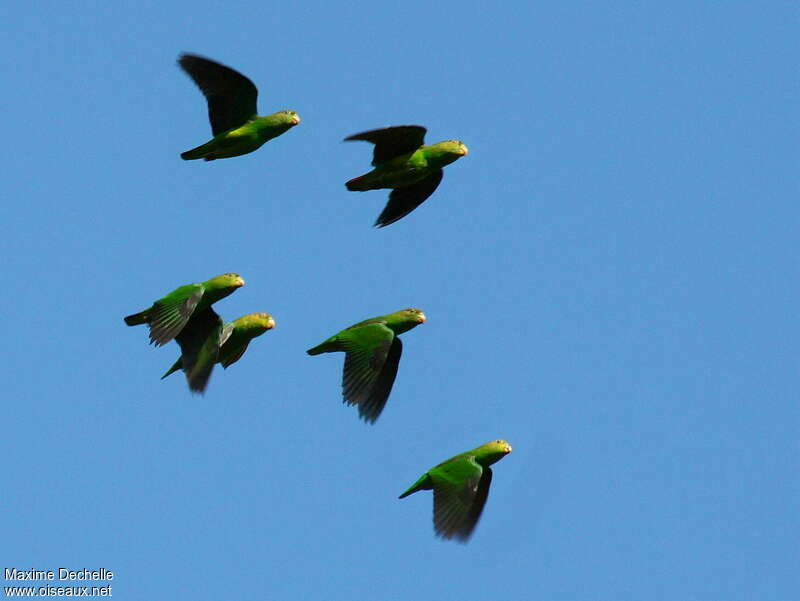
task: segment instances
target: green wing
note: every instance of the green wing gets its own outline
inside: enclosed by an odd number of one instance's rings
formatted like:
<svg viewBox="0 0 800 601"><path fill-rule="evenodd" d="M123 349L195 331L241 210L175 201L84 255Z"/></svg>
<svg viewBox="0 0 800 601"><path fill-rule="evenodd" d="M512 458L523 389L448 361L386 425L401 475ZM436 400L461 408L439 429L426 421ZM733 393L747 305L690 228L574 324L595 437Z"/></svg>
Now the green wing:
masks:
<svg viewBox="0 0 800 601"><path fill-rule="evenodd" d="M377 219L374 225L378 227L384 227L397 221L411 212L429 197L437 188L443 177L443 170L439 169L427 177L407 187L393 189L389 197L389 201Z"/></svg>
<svg viewBox="0 0 800 601"><path fill-rule="evenodd" d="M207 99L209 118L214 136L231 129L239 127L247 122L257 114L257 100L258 90L251 80L233 69L203 57L191 54L182 54L178 61L179 65L193 80Z"/></svg>
<svg viewBox="0 0 800 601"><path fill-rule="evenodd" d="M205 291L203 284L190 284L177 289L165 297L155 302L148 312L147 320L150 330L150 341L157 346L161 346L167 343L177 336L187 324Z"/></svg>
<svg viewBox="0 0 800 601"><path fill-rule="evenodd" d="M234 341L230 339L235 329L235 322L228 322L223 328L220 340L219 362L226 368L239 360L247 348L249 341L248 339L242 344L234 345Z"/></svg>
<svg viewBox="0 0 800 601"><path fill-rule="evenodd" d="M209 307L193 316L183 330L175 338L181 348L182 354L181 361L190 389L194 392L204 392L213 368L219 357L220 338L224 324L218 314Z"/></svg>
<svg viewBox="0 0 800 601"><path fill-rule="evenodd" d="M223 358L222 353L223 352L225 343L229 337L234 327L233 323L228 323L223 327L219 341L220 353L219 362L223 363L223 367L227 367ZM161 378L164 379L175 372L182 369L183 362L183 358L181 355Z"/></svg>
<svg viewBox="0 0 800 601"><path fill-rule="evenodd" d="M403 345L390 328L382 323L372 323L343 331L337 336L346 353L343 374L342 387L344 401L350 405L358 405L359 416L369 423L374 423L384 408L396 376Z"/></svg>
<svg viewBox="0 0 800 601"><path fill-rule="evenodd" d="M238 361L243 355L247 349L249 344L249 340L236 347L227 352L220 359L220 363L224 366L222 367L226 369L230 366Z"/></svg>
<svg viewBox="0 0 800 601"><path fill-rule="evenodd" d="M372 165L376 166L398 156L414 151L423 145L426 128L415 125L397 126L381 129L372 130L348 136L344 141L361 140L370 142L375 145L374 149Z"/></svg>
<svg viewBox="0 0 800 601"><path fill-rule="evenodd" d="M483 468L475 462L474 457L470 456L441 464L429 471L433 485L434 497L434 507L433 514L434 528L438 536L447 539L454 539L464 542L470 537L480 517L487 499L492 476L491 468Z"/></svg>
<svg viewBox="0 0 800 601"><path fill-rule="evenodd" d="M369 423L374 423L380 415L384 408L396 377L402 352L402 342L398 337L394 337L391 343L382 368L375 379L372 388L362 401L358 403L359 416Z"/></svg>

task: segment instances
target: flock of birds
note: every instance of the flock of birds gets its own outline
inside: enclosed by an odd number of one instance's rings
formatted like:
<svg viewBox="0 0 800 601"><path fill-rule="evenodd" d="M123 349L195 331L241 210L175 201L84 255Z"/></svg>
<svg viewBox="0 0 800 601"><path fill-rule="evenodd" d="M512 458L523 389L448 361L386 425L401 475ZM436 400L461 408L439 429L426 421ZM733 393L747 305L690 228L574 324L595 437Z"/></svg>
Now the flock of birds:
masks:
<svg viewBox="0 0 800 601"><path fill-rule="evenodd" d="M204 393L215 363L227 368L243 356L251 340L276 326L269 313L252 313L225 324L211 306L245 285L242 276L228 272L200 283L180 286L144 310L123 318L128 326L147 324L151 344L162 346L175 339L182 353L161 379L183 369L191 392ZM345 140L363 140L374 144L372 170L345 183L349 191L391 189L388 202L374 224L384 228L410 213L434 192L443 178L443 167L466 155L469 149L459 140L448 140L431 145L424 145L425 128L414 124L372 130L350 136ZM249 154L301 122L298 113L287 109L265 116L257 116L257 89L251 80L235 70L198 55L182 54L177 61L206 97L213 139L180 155L184 160L203 159L207 161ZM345 352L342 386L343 402L356 406L363 421L375 423L388 400L398 369L403 346L399 336L427 320L421 309L410 308L355 323L308 350L309 355L333 352ZM503 440L495 440L455 456L429 469L398 498L403 498L420 490L433 490L433 530L442 538L465 541L471 536L485 506L492 477L491 465L512 451L510 444Z"/></svg>

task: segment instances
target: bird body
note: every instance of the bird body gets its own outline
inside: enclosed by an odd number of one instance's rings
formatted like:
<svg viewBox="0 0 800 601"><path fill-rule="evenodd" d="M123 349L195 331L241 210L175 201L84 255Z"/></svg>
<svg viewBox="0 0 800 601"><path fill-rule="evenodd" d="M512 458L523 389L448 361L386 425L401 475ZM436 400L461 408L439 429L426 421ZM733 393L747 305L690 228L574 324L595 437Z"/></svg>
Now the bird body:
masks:
<svg viewBox="0 0 800 601"><path fill-rule="evenodd" d="M387 204L374 224L379 227L384 227L400 219L415 209L435 191L443 176L443 168L468 153L467 146L457 140L448 140L431 145L423 145L426 128L419 126L398 126L364 132L350 136L346 140L362 140L374 143L373 170L346 182L347 189L351 191L363 191L388 188L392 190Z"/></svg>
<svg viewBox="0 0 800 601"><path fill-rule="evenodd" d="M246 154L256 150L268 141L283 134L299 122L299 116L292 111L285 110L266 116L255 116L244 124L238 127L222 132L211 140L195 148L182 153L180 157L186 160L203 159L207 161L223 158L229 158Z"/></svg>
<svg viewBox="0 0 800 601"><path fill-rule="evenodd" d="M154 302L152 306L140 312L125 317L124 321L130 326L148 324L150 331L150 342L158 347L175 338L187 324L192 316L207 309L214 303L229 295L244 284L244 280L236 273L226 273L203 282L180 286L162 298Z"/></svg>
<svg viewBox="0 0 800 601"><path fill-rule="evenodd" d="M402 351L402 344L398 336L424 322L426 318L422 310L410 308L359 322L343 330L307 351L309 355L341 351L346 353L343 374L342 386L344 402L351 405L358 405L359 417L370 423L374 423L382 411L390 393L396 376Z"/></svg>
<svg viewBox="0 0 800 601"><path fill-rule="evenodd" d="M506 440L493 440L473 449L450 458L426 471L415 483L398 497L401 499L418 491L434 489L434 528L437 535L446 539L454 538L462 542L468 540L479 520L487 499L492 477L491 466L513 450Z"/></svg>
<svg viewBox="0 0 800 601"><path fill-rule="evenodd" d="M346 185L349 191L363 191L388 188L390 189L407 187L432 175L443 167L453 162L465 154L461 152L460 141L450 140L427 146L423 146L413 152L401 155L379 165L371 171L361 176L349 180Z"/></svg>
<svg viewBox="0 0 800 601"><path fill-rule="evenodd" d="M203 392L211 373L214 364L219 363L226 369L242 357L252 339L275 327L275 321L269 313L251 313L223 325L218 317L207 326L200 323L196 325L191 320L184 331L198 330L191 336L177 338L182 350L182 354L162 377L161 380L182 368L186 374L188 383L192 392Z"/></svg>
<svg viewBox="0 0 800 601"><path fill-rule="evenodd" d="M238 156L252 152L268 141L282 134L300 122L299 114L290 110L284 110L265 116L257 116L257 88L250 79L231 68L201 56L190 54L182 54L177 62L194 81L206 98L213 139L180 155L184 160L203 159L207 161Z"/></svg>

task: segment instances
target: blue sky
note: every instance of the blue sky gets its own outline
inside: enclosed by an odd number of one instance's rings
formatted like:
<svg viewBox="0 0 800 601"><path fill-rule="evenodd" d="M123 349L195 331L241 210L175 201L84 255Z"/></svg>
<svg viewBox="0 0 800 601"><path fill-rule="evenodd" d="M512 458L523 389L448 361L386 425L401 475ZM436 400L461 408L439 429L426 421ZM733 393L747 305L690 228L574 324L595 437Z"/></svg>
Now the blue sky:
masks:
<svg viewBox="0 0 800 601"><path fill-rule="evenodd" d="M455 600L719 601L791 599L798 590L798 207L798 14L792 3L487 3L441 1L394 4L161 2L5 5L0 57L6 84L2 191L6 337L0 568L111 568L114 598L126 600ZM149 348L145 328L126 328L121 319L182 284L227 271L241 272L248 284L216 307L225 318L268 310L278 323L232 368L215 372L206 395L192 397L180 375L160 382L178 347ZM426 125L430 142L459 137L471 154L450 166L436 194L405 219L380 231L371 227L387 193L350 193L342 183L369 169L370 145L340 141L361 130L408 123ZM251 155L209 163L180 161L179 154L209 138L204 99L174 62L181 50L201 53L238 69L257 83L262 114L289 107L302 115L301 125ZM404 335L404 354L389 405L375 426L364 425L339 397L342 355L305 356L305 350L348 324L408 306L423 307L429 322ZM432 464L498 436L509 440L515 451L498 464L484 517L468 545L439 541L432 533L430 492L395 498Z"/></svg>

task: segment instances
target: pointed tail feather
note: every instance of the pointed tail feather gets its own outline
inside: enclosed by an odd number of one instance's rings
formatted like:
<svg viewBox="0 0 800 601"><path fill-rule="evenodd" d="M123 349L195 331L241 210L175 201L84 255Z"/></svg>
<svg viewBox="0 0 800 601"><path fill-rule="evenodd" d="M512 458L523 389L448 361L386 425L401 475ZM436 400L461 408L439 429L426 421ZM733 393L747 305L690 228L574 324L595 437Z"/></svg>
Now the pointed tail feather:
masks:
<svg viewBox="0 0 800 601"><path fill-rule="evenodd" d="M418 479L413 485L398 497L398 499L401 499L420 490L428 490L432 488L432 482L430 481L430 477L428 473L426 473Z"/></svg>
<svg viewBox="0 0 800 601"><path fill-rule="evenodd" d="M197 147L181 153L181 158L185 160L193 160L197 159L214 160L214 155L206 156L210 154L210 148L211 142L207 142Z"/></svg>
<svg viewBox="0 0 800 601"><path fill-rule="evenodd" d="M133 326L142 324L147 323L148 311L142 311L142 312L134 314L124 317L125 323L129 326Z"/></svg>
<svg viewBox="0 0 800 601"><path fill-rule="evenodd" d="M308 355L316 355L329 352L333 352L342 350L337 342L334 337L325 341L318 345L306 351Z"/></svg>
<svg viewBox="0 0 800 601"><path fill-rule="evenodd" d="M161 376L162 381L164 379L173 373L182 369L182 357L179 357L169 370Z"/></svg>
<svg viewBox="0 0 800 601"><path fill-rule="evenodd" d="M349 191L366 191L372 189L371 184L365 181L365 176L360 176L351 179L345 183L346 187Z"/></svg>

